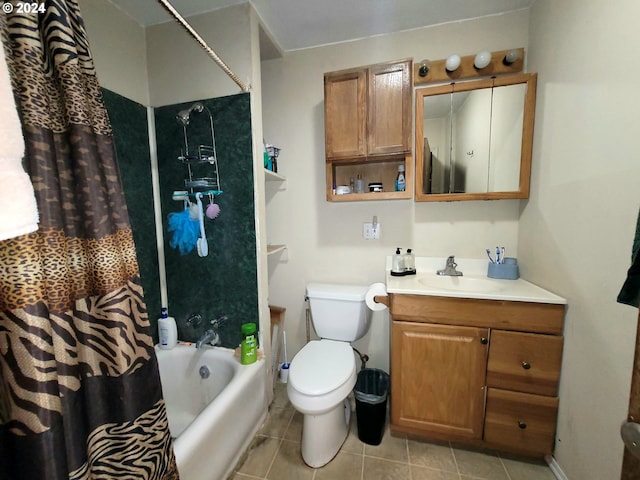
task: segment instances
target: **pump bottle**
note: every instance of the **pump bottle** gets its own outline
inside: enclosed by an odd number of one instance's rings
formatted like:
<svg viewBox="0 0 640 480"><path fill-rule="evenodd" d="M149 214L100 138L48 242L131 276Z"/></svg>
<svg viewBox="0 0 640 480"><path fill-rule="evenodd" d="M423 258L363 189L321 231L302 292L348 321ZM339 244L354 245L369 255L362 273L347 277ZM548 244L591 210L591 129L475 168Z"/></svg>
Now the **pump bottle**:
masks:
<svg viewBox="0 0 640 480"><path fill-rule="evenodd" d="M168 316L168 308L161 308L161 316L158 320L159 346L162 349L171 349L175 347L177 343L177 326L174 318Z"/></svg>

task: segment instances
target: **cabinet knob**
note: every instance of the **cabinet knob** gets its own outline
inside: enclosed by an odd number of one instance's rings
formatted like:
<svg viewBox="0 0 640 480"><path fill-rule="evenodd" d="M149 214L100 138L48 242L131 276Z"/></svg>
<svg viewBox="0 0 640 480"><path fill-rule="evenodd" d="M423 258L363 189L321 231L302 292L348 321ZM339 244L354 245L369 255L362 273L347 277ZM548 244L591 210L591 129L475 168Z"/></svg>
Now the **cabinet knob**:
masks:
<svg viewBox="0 0 640 480"><path fill-rule="evenodd" d="M481 337L480 342L482 343L480 344L486 345L488 343L488 339L485 337Z"/></svg>
<svg viewBox="0 0 640 480"><path fill-rule="evenodd" d="M527 424L524 422L519 420L518 423L518 427L523 430L527 428Z"/></svg>
<svg viewBox="0 0 640 480"><path fill-rule="evenodd" d="M523 369L528 370L532 367L531 366L529 362L523 361L522 364L521 363Z"/></svg>

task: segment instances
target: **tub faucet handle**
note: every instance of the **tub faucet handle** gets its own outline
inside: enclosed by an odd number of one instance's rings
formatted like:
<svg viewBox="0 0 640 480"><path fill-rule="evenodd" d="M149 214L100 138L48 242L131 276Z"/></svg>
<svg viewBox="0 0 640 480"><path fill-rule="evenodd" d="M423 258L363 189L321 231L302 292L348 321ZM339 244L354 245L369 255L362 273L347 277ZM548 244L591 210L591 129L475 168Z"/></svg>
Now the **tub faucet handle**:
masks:
<svg viewBox="0 0 640 480"><path fill-rule="evenodd" d="M201 325L202 321L202 317L200 314L194 313L196 314L192 314L187 318L186 323L189 326L194 327L198 327Z"/></svg>
<svg viewBox="0 0 640 480"><path fill-rule="evenodd" d="M224 323L228 320L228 317L225 315L223 315L219 317L210 321L210 323L213 327L214 329L218 328Z"/></svg>

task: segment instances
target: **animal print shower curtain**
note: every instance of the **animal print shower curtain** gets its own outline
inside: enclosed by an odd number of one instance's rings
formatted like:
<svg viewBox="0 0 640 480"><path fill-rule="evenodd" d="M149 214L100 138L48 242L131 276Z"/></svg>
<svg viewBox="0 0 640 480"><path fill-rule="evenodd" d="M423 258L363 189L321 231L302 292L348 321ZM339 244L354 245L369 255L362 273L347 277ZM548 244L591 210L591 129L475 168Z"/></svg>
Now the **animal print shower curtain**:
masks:
<svg viewBox="0 0 640 480"><path fill-rule="evenodd" d="M0 242L0 479L174 479L178 477L128 215L118 170L110 124L102 100L79 9L76 0L46 0L44 13L0 13L0 30L25 137L26 151L24 162L35 189L40 218L39 231Z"/></svg>

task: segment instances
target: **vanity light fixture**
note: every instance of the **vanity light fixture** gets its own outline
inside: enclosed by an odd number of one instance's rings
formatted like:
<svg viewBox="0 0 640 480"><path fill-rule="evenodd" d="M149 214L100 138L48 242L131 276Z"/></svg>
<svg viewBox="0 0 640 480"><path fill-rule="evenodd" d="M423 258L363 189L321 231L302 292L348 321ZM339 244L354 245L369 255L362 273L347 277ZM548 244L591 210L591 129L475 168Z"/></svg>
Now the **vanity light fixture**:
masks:
<svg viewBox="0 0 640 480"><path fill-rule="evenodd" d="M445 67L448 72L452 72L454 71L460 66L461 60L460 56L456 54L455 54L448 56L445 61Z"/></svg>
<svg viewBox="0 0 640 480"><path fill-rule="evenodd" d="M486 50L483 50L476 55L474 60L474 64L475 68L480 69L482 69L488 66L491 62L491 60L492 56L490 52Z"/></svg>
<svg viewBox="0 0 640 480"><path fill-rule="evenodd" d="M431 68L431 61L427 59L425 59L420 62L419 66L418 73L420 77L424 77L427 76Z"/></svg>
<svg viewBox="0 0 640 480"><path fill-rule="evenodd" d="M520 59L520 50L518 49L512 49L507 52L502 62L506 65L511 65Z"/></svg>

